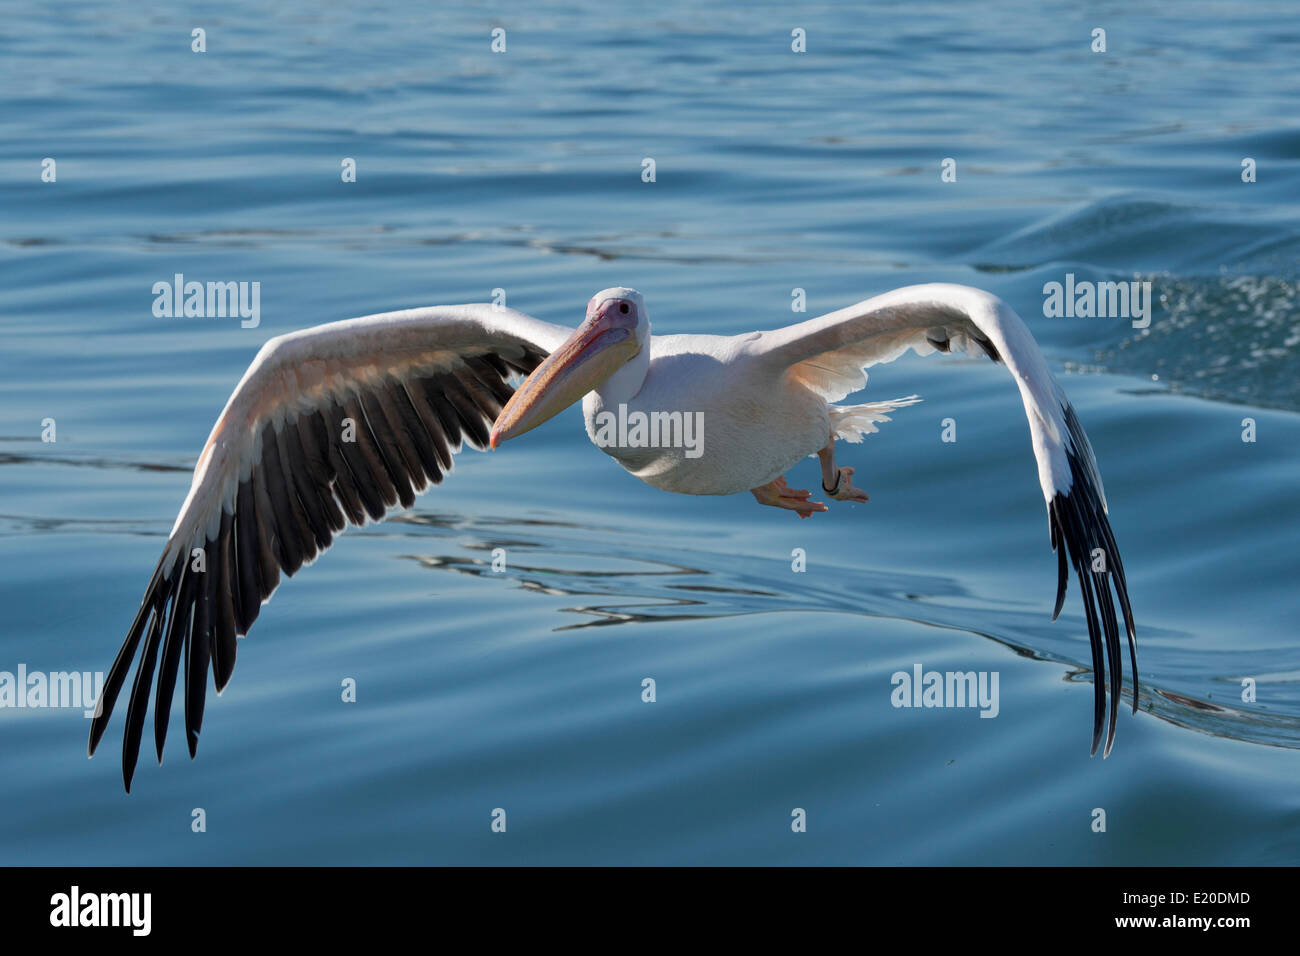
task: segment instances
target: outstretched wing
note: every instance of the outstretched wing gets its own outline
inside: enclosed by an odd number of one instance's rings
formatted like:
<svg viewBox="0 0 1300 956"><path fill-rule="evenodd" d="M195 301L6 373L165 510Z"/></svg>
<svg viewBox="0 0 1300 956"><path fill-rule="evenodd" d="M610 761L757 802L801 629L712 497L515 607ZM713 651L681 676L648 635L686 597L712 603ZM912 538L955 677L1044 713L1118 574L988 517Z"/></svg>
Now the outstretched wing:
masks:
<svg viewBox="0 0 1300 956"><path fill-rule="evenodd" d="M218 693L228 684L235 662L236 636L246 634L284 574L291 576L325 550L346 525L380 520L393 506L411 507L417 494L449 472L463 441L486 450L491 425L512 392L511 375L530 373L572 330L491 305L464 305L407 310L332 323L273 338L262 348L229 399L197 461L192 484L124 642L107 677L90 729L89 752L97 748L133 660L139 658L129 699L123 742L123 776L128 793L138 755L150 692L157 671L154 717L156 750L161 760L174 689L184 660L184 709L188 749L194 755L201 726L209 665Z"/></svg>
<svg viewBox="0 0 1300 956"><path fill-rule="evenodd" d="M1121 607L1127 632L1133 680L1133 708L1136 713L1138 696L1135 628L1122 563L1107 516L1107 506L1093 451L1074 411L1023 321L1000 298L977 289L953 284L929 284L902 288L829 314L759 336L751 346L757 356L833 402L866 385L865 367L894 360L910 348L921 355L958 350L984 355L1006 366L1020 388L1049 517L1051 545L1058 556L1058 590L1053 619L1061 612L1068 583L1067 555L1079 581L1091 643L1095 681L1093 753L1098 749L1104 724L1109 724L1104 754L1111 752L1122 685L1121 648L1112 587ZM1110 710L1106 720L1106 665L1109 669ZM1105 562L1093 562L1099 548ZM1106 569L1093 571L1094 563Z"/></svg>

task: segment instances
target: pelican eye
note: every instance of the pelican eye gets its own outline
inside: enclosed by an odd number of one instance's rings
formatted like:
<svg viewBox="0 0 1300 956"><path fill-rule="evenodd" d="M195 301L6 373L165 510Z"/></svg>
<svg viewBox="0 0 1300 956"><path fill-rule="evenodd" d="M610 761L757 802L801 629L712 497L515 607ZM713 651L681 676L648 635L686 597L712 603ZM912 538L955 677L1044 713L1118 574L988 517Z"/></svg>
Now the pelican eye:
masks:
<svg viewBox="0 0 1300 956"><path fill-rule="evenodd" d="M624 302L620 304L619 308L621 313L625 314L629 313L630 309L628 304Z"/></svg>

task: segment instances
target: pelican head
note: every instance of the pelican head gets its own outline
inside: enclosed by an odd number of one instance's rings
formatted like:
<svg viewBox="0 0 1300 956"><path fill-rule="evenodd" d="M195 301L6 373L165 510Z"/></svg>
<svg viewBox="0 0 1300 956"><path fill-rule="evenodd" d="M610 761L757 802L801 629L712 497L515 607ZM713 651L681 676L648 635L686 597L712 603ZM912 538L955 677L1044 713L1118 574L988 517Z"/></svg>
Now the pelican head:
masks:
<svg viewBox="0 0 1300 956"><path fill-rule="evenodd" d="M490 436L490 444L493 448L542 424L605 383L646 347L649 340L649 323L642 296L631 288L615 287L598 292L588 303L585 320L567 340L548 356L516 390L494 423Z"/></svg>

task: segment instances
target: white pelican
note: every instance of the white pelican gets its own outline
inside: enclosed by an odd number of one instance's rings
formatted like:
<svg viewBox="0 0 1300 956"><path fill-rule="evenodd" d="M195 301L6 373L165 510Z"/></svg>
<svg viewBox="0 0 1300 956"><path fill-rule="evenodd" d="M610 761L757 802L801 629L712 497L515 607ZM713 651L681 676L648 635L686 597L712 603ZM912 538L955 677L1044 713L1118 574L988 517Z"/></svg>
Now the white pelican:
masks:
<svg viewBox="0 0 1300 956"><path fill-rule="evenodd" d="M652 334L642 295L628 288L608 288L590 299L584 322L575 331L489 304L419 308L331 323L272 338L263 346L230 397L199 456L192 483L133 622L108 675L89 734L93 756L134 657L139 656L124 729L123 776L129 792L155 672L154 732L160 762L175 686L183 660L186 740L193 758L201 726L209 665L219 693L235 667L236 637L246 634L284 573L291 576L327 548L346 525L380 520L396 504L411 508L417 493L442 480L464 440L479 449L497 448L582 399L589 437L632 474L658 489L697 496L751 492L758 502L807 517L827 507L785 484L784 473L806 456L819 456L826 496L847 503L867 500L852 483L853 468L835 466L835 440L861 441L889 411L914 399L850 406L831 404L864 387L867 366L895 359L910 348L920 354L961 349L1004 364L1020 389L1049 518L1051 544L1058 556L1058 587L1053 619L1062 611L1070 562L1079 581L1091 644L1095 688L1092 754L1108 726L1104 756L1111 750L1122 687L1121 646L1111 587L1122 608L1132 667L1134 713L1138 695L1135 630L1122 567L1092 449L1076 416L1023 321L1000 298L976 289L947 283L906 287L786 328L735 336ZM599 440L601 415L622 406L632 413L703 414L708 439L700 448L638 447Z"/></svg>

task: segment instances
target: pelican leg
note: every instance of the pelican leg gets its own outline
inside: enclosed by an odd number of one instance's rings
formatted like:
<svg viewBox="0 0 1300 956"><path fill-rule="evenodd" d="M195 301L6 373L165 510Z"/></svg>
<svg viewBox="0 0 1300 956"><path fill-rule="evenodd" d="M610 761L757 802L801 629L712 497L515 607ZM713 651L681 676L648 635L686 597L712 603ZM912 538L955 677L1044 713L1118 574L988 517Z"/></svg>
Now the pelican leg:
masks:
<svg viewBox="0 0 1300 956"><path fill-rule="evenodd" d="M791 489L787 485L784 477L778 477L772 481L750 490L759 504L795 511L801 519L806 519L814 513L828 511L824 503L809 500L811 494L808 490Z"/></svg>
<svg viewBox="0 0 1300 956"><path fill-rule="evenodd" d="M836 500L845 501L864 502L870 499L864 490L853 487L851 479L856 470L851 467L836 468L834 457L834 447L835 437L832 433L826 446L818 452L822 473L822 486L824 491Z"/></svg>

